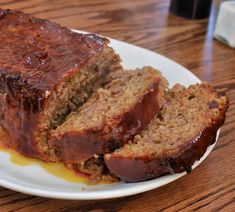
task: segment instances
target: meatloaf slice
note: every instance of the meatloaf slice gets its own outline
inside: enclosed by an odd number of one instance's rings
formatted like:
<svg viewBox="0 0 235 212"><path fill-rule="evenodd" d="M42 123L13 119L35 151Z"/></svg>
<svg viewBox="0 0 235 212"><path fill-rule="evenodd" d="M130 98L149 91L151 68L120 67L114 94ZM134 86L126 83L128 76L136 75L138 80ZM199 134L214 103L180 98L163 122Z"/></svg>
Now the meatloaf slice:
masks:
<svg viewBox="0 0 235 212"><path fill-rule="evenodd" d="M11 138L7 145L26 155L42 159L46 161L53 161L57 160L54 150L48 144L48 132L62 122L65 116L76 108L79 107L104 80L109 73L121 68L120 59L108 45L108 40L93 34L79 34L57 24L49 21L36 18L18 11L0 10L0 40L1 44L0 59L0 91L4 97L2 103L0 125L8 132Z"/></svg>
<svg viewBox="0 0 235 212"><path fill-rule="evenodd" d="M103 159L103 155L95 155L94 157L87 160L83 162L71 164L65 164L66 167L70 169L74 172L76 173L76 175L80 176L87 179L90 184L107 183L113 183L119 181L119 180L115 175L111 174L107 167L106 166Z"/></svg>
<svg viewBox="0 0 235 212"><path fill-rule="evenodd" d="M142 69L129 71L118 71L111 75L105 87L98 89L90 99L76 112L70 114L64 123L54 130L52 132L50 143L56 151L59 158L66 163L75 163L86 160L94 156L94 154L100 154L109 152L118 147L119 147L141 130L148 124L154 114L161 108L165 101L164 96L167 84L166 80L162 76L158 71L150 67L146 67Z"/></svg>
<svg viewBox="0 0 235 212"><path fill-rule="evenodd" d="M176 85L168 92L168 102L159 114L157 114L145 130L139 135L135 136L134 140L130 142L123 147L110 154L105 154L105 162L111 173L117 176L126 182L135 182L150 179L168 173L182 172L185 171L190 172L194 162L202 157L208 146L212 144L215 140L217 131L224 122L225 117L225 113L228 107L228 99L225 95L221 95L216 92L210 84L206 83L191 86L187 89L182 86Z"/></svg>

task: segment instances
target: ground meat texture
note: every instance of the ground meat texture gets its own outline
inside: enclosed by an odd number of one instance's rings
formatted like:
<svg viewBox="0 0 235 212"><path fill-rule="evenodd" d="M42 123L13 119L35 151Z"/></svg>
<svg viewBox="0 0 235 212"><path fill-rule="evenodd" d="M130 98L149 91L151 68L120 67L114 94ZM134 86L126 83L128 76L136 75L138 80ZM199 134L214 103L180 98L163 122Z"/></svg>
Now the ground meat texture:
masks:
<svg viewBox="0 0 235 212"><path fill-rule="evenodd" d="M118 71L110 75L104 87L97 90L86 103L75 112L71 113L67 118L65 122L56 129L52 131L49 141L57 153L59 158L66 163L78 163L93 157L94 154L101 154L109 152L121 146L144 128L150 121L157 111L158 112L165 103L165 92L167 87L167 83L160 72L150 67L146 67L142 69L123 71Z"/></svg>

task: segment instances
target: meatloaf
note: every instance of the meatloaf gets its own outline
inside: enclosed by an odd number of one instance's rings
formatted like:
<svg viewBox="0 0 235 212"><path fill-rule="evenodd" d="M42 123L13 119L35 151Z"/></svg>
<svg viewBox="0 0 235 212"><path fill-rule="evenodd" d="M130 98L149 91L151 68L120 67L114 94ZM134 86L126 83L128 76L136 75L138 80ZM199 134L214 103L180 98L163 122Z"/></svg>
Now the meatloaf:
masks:
<svg viewBox="0 0 235 212"><path fill-rule="evenodd" d="M144 130L131 141L123 147L114 151L113 153L105 155L105 162L111 173L117 176L122 180L126 182L136 182L154 178L167 173L183 172L184 171L190 172L194 162L202 157L208 146L212 144L215 140L217 131L224 122L225 117L225 113L228 107L228 98L224 95L218 94L209 83L203 83L199 85L192 85L187 90L184 86L175 85L168 93L168 100L161 112L156 115L146 129Z"/></svg>
<svg viewBox="0 0 235 212"><path fill-rule="evenodd" d="M121 68L119 56L108 45L109 41L106 39L93 34L79 34L57 24L49 21L36 18L18 11L4 10L0 9L0 40L1 44L0 59L0 92L3 97L2 103L0 124L3 129L8 132L11 138L7 145L28 156L39 158L46 161L56 161L57 159L54 151L48 144L48 132L56 127L64 120L65 116L85 102L91 94L105 79L108 74Z"/></svg>
<svg viewBox="0 0 235 212"><path fill-rule="evenodd" d="M150 67L145 67L141 69L125 71L117 71L111 74L104 87L97 90L88 101L75 112L71 113L62 125L53 130L51 134L50 144L56 151L58 157L65 163L77 163L91 158L96 154L101 154L109 152L121 146L135 135L147 125L155 114L164 105L165 99L164 97L167 86L167 82L159 72Z"/></svg>
<svg viewBox="0 0 235 212"><path fill-rule="evenodd" d="M70 163L65 164L66 167L71 170L79 176L87 179L90 184L108 183L112 183L120 181L118 177L117 177L113 174L111 174L104 162L103 155L95 155L94 157L87 160L83 162L77 163Z"/></svg>

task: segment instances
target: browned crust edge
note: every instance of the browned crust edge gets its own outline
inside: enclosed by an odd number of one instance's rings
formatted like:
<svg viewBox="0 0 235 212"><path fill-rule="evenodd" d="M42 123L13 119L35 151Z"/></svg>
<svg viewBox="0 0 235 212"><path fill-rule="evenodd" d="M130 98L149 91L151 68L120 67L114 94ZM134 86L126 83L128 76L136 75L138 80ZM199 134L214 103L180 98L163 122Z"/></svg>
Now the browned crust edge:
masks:
<svg viewBox="0 0 235 212"><path fill-rule="evenodd" d="M117 157L113 156L109 157L105 156L105 162L107 166L111 173L115 175L125 182L137 182L155 178L162 175L169 173L177 173L187 171L187 173L191 173L191 167L195 161L200 159L206 151L208 146L212 145L215 142L217 130L222 126L225 120L226 115L225 114L229 106L229 102L227 98L227 102L225 106L221 111L220 117L209 126L201 131L197 137L194 140L190 141L188 145L183 147L181 152L173 157L169 158L152 158L148 157L142 158L129 158Z"/></svg>
<svg viewBox="0 0 235 212"><path fill-rule="evenodd" d="M84 161L94 156L94 154L100 154L107 153L121 146L135 135L140 131L148 124L155 113L159 111L160 107L158 100L159 92L159 85L160 79L157 79L149 88L148 90L134 106L133 108L119 116L114 118L113 123L115 123L112 127L105 124L98 129L89 129L82 132L71 132L64 134L62 138L52 137L50 141L53 147L56 148L57 152L59 158L66 163L75 163L79 162Z"/></svg>

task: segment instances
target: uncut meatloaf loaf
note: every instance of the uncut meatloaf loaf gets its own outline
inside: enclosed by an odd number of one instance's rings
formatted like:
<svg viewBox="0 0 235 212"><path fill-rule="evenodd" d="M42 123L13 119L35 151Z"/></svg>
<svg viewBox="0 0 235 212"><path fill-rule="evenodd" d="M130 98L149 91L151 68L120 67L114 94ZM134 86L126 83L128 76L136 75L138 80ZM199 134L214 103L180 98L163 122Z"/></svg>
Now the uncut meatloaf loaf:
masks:
<svg viewBox="0 0 235 212"><path fill-rule="evenodd" d="M0 40L1 44L0 59L0 91L4 98L3 99L0 115L0 124L3 129L8 132L11 138L7 145L28 156L39 158L46 161L52 161L57 160L54 150L48 146L48 132L62 122L65 116L76 108L79 107L104 80L109 73L121 68L119 58L112 49L107 45L109 41L106 39L93 34L79 34L57 24L49 21L36 18L18 11L0 10Z"/></svg>
<svg viewBox="0 0 235 212"><path fill-rule="evenodd" d="M117 71L110 76L105 86L97 90L88 101L75 112L71 113L62 125L52 131L51 139L48 141L55 150L59 158L66 163L75 163L87 160L95 155L109 152L121 146L130 139L147 125L155 114L161 108L165 101L164 95L167 87L167 82L159 72L150 67L145 67L145 68L129 71Z"/></svg>
<svg viewBox="0 0 235 212"><path fill-rule="evenodd" d="M207 83L202 83L204 84L191 86L187 89L184 87L177 85L168 92L168 100L160 113L156 115L146 129L142 131L140 135L135 136L134 140L130 142L123 147L114 151L113 153L105 155L105 162L110 172L126 182L135 182L150 179L168 173L172 173L185 171L190 172L194 162L202 157L208 146L215 142L216 133L220 126L224 123L225 113L228 107L228 99L225 95L221 95L216 92L211 85Z"/></svg>

